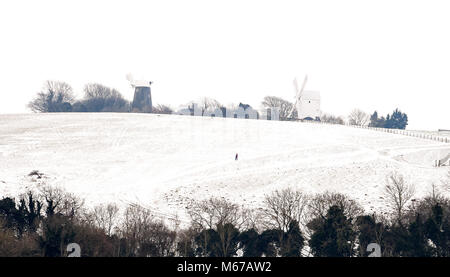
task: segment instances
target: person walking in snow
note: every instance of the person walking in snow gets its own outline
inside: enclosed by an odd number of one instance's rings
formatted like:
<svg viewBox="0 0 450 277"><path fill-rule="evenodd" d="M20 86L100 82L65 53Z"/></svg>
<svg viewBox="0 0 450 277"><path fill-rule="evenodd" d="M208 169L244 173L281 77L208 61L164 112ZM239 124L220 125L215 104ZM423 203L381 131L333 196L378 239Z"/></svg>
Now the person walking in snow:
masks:
<svg viewBox="0 0 450 277"><path fill-rule="evenodd" d="M236 153L235 157L235 161L239 160L238 159L238 153Z"/></svg>

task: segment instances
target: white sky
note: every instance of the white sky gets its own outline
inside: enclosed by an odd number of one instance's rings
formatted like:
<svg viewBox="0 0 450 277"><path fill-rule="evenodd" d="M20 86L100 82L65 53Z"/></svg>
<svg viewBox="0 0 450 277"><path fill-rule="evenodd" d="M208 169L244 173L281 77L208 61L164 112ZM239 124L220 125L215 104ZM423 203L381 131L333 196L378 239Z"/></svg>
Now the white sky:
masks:
<svg viewBox="0 0 450 277"><path fill-rule="evenodd" d="M309 80L306 89L321 91L322 111L345 116L354 108L360 108L371 114L375 109L384 115L397 107L409 115L410 129L425 129L450 128L449 111L450 95L450 5L448 1L344 0L281 1L216 0L110 1L28 1L0 1L0 113L19 113L28 112L26 105L47 79L65 81L72 85L81 98L84 83L99 82L118 89L131 101L133 92L124 76L130 72L136 77L143 77L153 81L152 90L153 101L175 107L202 96L215 98L224 104L246 102L259 109L262 98L267 95L276 95L292 101L294 96L293 80L297 75L301 81L307 72Z"/></svg>

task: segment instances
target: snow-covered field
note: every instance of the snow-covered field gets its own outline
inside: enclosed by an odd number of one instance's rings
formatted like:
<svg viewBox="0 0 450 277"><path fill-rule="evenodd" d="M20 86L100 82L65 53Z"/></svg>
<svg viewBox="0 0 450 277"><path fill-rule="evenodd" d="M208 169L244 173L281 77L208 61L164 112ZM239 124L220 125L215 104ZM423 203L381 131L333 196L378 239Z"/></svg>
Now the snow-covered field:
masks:
<svg viewBox="0 0 450 277"><path fill-rule="evenodd" d="M287 187L297 188L309 193L334 191L347 194L360 202L368 211L385 208L385 203L382 196L386 176L393 170L403 174L406 180L415 184L417 197L425 195L430 189L432 183L439 184L447 176L448 168L433 168L433 161L450 153L450 144L410 137L336 125L237 119L210 118L170 115L97 113L93 114L78 113L62 114L47 114L0 115L0 196L14 196L29 189L35 189L40 184L26 175L35 169L45 174L45 181L51 185L62 186L86 199L88 205L112 202L123 204L136 202L167 214L178 214L182 216L189 199L201 199L217 196L252 207L258 207L266 193ZM234 161L235 153L239 153L239 161Z"/></svg>

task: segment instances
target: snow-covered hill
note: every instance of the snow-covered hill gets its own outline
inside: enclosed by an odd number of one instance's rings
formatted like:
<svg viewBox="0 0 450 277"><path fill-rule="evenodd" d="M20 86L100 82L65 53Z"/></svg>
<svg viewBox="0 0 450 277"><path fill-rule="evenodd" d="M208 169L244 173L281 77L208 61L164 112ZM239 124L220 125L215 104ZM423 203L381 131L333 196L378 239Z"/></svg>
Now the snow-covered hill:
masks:
<svg viewBox="0 0 450 277"><path fill-rule="evenodd" d="M385 204L382 195L385 178L391 171L397 171L405 176L406 180L415 184L418 198L427 193L432 183L439 184L446 176L448 168L433 168L433 161L450 153L450 144L410 137L336 125L237 119L207 118L174 115L87 113L59 114L0 115L0 196L14 195L39 185L28 174L35 169L45 173L47 183L64 187L69 191L84 197L90 205L109 202L124 203L136 202L170 214L182 214L189 199L201 199L216 195L252 207L257 207L266 193L289 186L309 193L322 192L327 190L345 193L359 201L368 211L383 208ZM239 161L234 161L235 153L239 153Z"/></svg>

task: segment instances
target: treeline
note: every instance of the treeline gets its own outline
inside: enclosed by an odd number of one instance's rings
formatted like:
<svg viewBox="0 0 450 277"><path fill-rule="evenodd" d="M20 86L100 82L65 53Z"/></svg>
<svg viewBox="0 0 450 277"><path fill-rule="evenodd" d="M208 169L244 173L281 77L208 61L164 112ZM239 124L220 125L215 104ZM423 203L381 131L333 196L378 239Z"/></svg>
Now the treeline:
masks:
<svg viewBox="0 0 450 277"><path fill-rule="evenodd" d="M394 110L392 114L388 114L385 119L383 116L379 117L377 111L376 111L370 116L370 120L369 127L389 128L390 129L405 129L408 124L408 118L406 114L401 112L401 111L397 109L395 110Z"/></svg>
<svg viewBox="0 0 450 277"><path fill-rule="evenodd" d="M86 84L83 90L84 92L84 97L80 101L75 98L73 89L70 85L64 82L54 81L47 81L44 86L41 92L37 93L36 97L27 105L33 112L128 112L130 109L130 102L125 99L120 92L116 90L97 83Z"/></svg>
<svg viewBox="0 0 450 277"><path fill-rule="evenodd" d="M86 84L83 89L84 95L80 101L76 99L72 88L68 83L57 81L47 81L42 89L27 106L34 112L131 112L131 103L123 97L121 93L115 89L96 83ZM379 117L376 110L370 117L367 113L358 109L354 109L348 116L348 124L352 125L399 129L405 129L408 124L408 118L406 114L397 109L385 117ZM263 115L248 104L241 103L234 105L225 106L215 99L204 97L196 101L190 101L187 105L186 109L179 111L180 112L194 115L194 104L199 110L199 115L204 116L205 114L224 117L227 110L235 111L240 108L247 112L254 112L258 118ZM262 110L264 115L271 119L271 111L276 108L278 112L277 118L282 121L297 120L297 111L293 103L276 96L266 96L261 103ZM318 120L327 123L344 125L346 122L343 117L336 116L329 114L323 113ZM168 105L159 104L152 107L152 113L163 114L171 114L176 112ZM219 111L219 116L215 114Z"/></svg>
<svg viewBox="0 0 450 277"><path fill-rule="evenodd" d="M330 192L314 195L308 195L293 189L278 190L266 196L263 205L258 209L248 209L224 199L215 198L189 203L187 210L190 220L182 229L179 220L169 222L158 219L150 210L138 205L130 205L122 213L115 204L97 206L88 210L79 197L59 189L46 187L38 193L30 192L16 199L6 198L0 199L0 256L68 256L67 244L76 243L81 246L81 256L134 257L169 257L173 256L194 257L229 257L233 256L256 257L266 256L297 257L305 256L328 257L365 257L370 254L366 247L373 242L380 246L382 256L391 257L450 257L450 200L433 190L433 193L423 199L413 199L414 190L399 175L391 175L385 188L385 197L392 212L385 214L365 214L363 208L355 201L343 194Z"/></svg>
<svg viewBox="0 0 450 277"><path fill-rule="evenodd" d="M74 94L73 88L67 83L59 81L46 81L41 91L37 93L35 97L28 103L28 108L34 112L50 113L55 112L132 112L131 106L131 102L125 99L121 93L117 90L97 83L90 83L85 85L83 89L84 95L82 99L77 100ZM225 116L225 109L234 109L241 108L247 111L254 109L249 105L240 102L238 106L233 105L226 107L213 98L204 97L196 101L191 101L186 105L191 113L193 113L193 108L195 104L199 109L202 116L207 113L215 113L217 109L223 111L221 116ZM152 107L152 113L163 114L171 114L175 112L169 105L158 104Z"/></svg>
<svg viewBox="0 0 450 277"><path fill-rule="evenodd" d="M390 114L385 117L379 117L377 110L370 116L366 113L358 109L354 109L349 116L349 125L365 126L382 128L395 129L405 129L408 124L408 118L407 114L402 112L397 108Z"/></svg>

